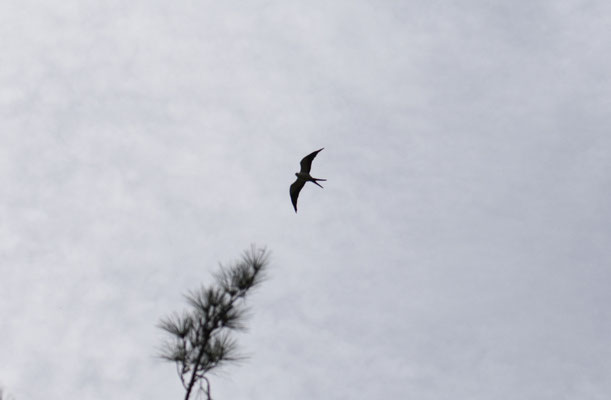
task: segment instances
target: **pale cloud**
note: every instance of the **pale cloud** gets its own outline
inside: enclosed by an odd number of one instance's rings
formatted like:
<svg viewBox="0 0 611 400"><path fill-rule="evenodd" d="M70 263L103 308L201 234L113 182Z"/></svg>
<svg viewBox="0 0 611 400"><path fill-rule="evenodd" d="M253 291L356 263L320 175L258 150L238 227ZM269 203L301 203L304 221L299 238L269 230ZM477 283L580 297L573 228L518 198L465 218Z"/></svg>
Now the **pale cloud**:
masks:
<svg viewBox="0 0 611 400"><path fill-rule="evenodd" d="M179 398L182 391L172 366L155 358L162 335L155 326L159 318L182 307L181 293L205 282L218 261L230 261L253 241L272 250L270 278L253 298L251 331L239 338L251 359L213 379L214 398L278 398L559 399L607 399L611 391L609 290L610 155L609 5L601 1L537 1L521 4L470 0L466 2L240 2L240 6L210 2L5 2L0 5L0 32L4 42L0 63L0 266L1 278L0 383L18 399ZM302 191L299 214L295 216L287 193L302 155L325 146L316 161L316 174L329 179L324 189Z"/></svg>

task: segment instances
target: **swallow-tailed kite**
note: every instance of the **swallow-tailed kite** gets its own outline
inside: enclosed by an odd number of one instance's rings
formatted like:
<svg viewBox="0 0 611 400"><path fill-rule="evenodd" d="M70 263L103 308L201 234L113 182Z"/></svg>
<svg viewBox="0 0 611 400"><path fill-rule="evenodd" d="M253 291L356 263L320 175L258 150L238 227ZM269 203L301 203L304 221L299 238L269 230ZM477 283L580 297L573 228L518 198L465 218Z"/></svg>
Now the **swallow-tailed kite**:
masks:
<svg viewBox="0 0 611 400"><path fill-rule="evenodd" d="M297 202L299 194L301 190L304 186L307 181L312 182L318 186L322 188L318 181L326 181L326 179L314 178L310 175L311 164L313 160L320 151L325 148L322 148L304 157L300 162L301 168L300 172L296 173L297 179L290 187L290 196L296 213L297 211Z"/></svg>

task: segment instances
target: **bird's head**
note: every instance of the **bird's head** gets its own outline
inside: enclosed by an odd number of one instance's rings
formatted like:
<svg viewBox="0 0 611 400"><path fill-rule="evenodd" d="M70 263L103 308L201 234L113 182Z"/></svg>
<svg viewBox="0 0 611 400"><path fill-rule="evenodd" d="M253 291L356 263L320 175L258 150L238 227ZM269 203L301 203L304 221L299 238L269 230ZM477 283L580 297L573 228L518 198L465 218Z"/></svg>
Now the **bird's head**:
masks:
<svg viewBox="0 0 611 400"><path fill-rule="evenodd" d="M299 177L299 173L295 173L295 176L298 177Z"/></svg>

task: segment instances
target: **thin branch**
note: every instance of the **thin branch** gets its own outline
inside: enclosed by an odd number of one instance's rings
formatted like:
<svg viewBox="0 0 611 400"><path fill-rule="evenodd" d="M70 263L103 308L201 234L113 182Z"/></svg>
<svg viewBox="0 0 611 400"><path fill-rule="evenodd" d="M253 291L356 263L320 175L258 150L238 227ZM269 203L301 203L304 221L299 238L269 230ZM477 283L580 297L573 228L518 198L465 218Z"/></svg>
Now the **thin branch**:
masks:
<svg viewBox="0 0 611 400"><path fill-rule="evenodd" d="M247 309L244 301L248 294L263 281L265 269L268 262L268 257L265 249L257 250L254 246L248 251L244 252L240 261L228 268L222 267L215 275L215 284L207 287L203 286L186 294L185 298L190 309L182 314L174 313L159 322L157 326L175 339L166 343L161 354L161 358L174 362L181 382L186 391L184 400L189 400L196 383L206 394L209 400L211 400L210 383L206 375L210 371L229 362L239 361L243 358L237 352L236 340L231 337L231 332L245 329L244 322L247 316ZM206 381L206 390L202 387Z"/></svg>

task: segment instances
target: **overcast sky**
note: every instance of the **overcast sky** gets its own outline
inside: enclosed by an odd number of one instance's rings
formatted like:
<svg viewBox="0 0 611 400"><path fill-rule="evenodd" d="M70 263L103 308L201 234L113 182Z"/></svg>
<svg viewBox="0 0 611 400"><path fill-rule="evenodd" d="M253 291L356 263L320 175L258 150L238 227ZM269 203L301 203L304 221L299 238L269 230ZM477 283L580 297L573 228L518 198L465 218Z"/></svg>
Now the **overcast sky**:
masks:
<svg viewBox="0 0 611 400"><path fill-rule="evenodd" d="M0 385L18 400L181 399L184 392L172 365L156 359L164 334L155 326L161 317L184 308L183 293L209 281L219 262L229 264L253 243L272 250L269 278L251 299L250 331L239 336L242 351L251 358L211 379L215 400L246 399L590 400L611 398L611 39L611 3L603 0L323 1L4 1L0 5ZM301 193L298 214L294 214L288 191L303 156L323 146L312 167L312 175L328 179L323 190L308 183Z"/></svg>

